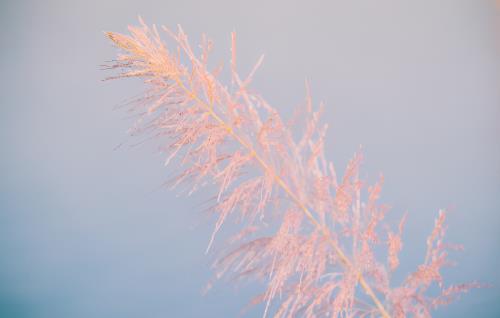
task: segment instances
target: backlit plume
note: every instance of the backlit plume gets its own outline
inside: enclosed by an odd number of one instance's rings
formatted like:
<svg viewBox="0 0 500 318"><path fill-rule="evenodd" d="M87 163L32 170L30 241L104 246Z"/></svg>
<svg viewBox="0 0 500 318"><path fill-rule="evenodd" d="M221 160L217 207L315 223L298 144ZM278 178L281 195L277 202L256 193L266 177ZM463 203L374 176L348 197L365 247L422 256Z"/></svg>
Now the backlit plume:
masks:
<svg viewBox="0 0 500 318"><path fill-rule="evenodd" d="M249 303L263 305L263 316L286 317L430 317L434 308L451 302L458 294L478 286L474 283L445 287L440 270L450 263L447 258L448 245L443 242L445 213L441 211L427 242L427 254L421 264L398 287L391 283L391 275L399 266L398 255L403 246L401 238L406 216L395 232L382 222L388 210L387 206L378 203L383 179L370 187L358 178L362 155L357 153L341 175L325 157L324 150L327 125L320 123L322 108L314 112L308 88L304 104L289 121L284 121L276 110L250 88L252 77L262 61L261 57L246 78L238 76L236 61L236 36L232 34L230 73L231 81L226 86L218 79L221 68L210 69L207 60L213 44L204 35L199 48L193 49L181 27L175 32L162 27L171 46L167 46L156 27L148 27L141 20L139 27L129 27L130 35L107 33L108 38L121 50L118 58L105 67L119 71L113 78L140 78L147 86L145 93L129 105L138 119L130 133L157 140L166 156L165 164L175 164L176 175L170 182L171 187L179 187L189 194L203 187L211 188L210 210L216 219L214 231L209 241L207 251L216 243L220 244L217 234L225 226L234 233L219 249L221 255L214 264L215 279L226 277L239 281L258 279L264 283L265 289ZM425 294L431 285L440 289L442 293Z"/></svg>

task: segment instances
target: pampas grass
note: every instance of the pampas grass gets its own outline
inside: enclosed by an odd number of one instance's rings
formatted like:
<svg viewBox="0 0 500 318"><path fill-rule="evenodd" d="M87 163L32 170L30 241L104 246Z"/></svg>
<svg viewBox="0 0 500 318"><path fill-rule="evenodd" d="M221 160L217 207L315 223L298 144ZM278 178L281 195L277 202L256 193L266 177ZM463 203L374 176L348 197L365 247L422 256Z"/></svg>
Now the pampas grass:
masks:
<svg viewBox="0 0 500 318"><path fill-rule="evenodd" d="M226 225L235 230L234 234L221 248L222 253L214 265L216 279L226 276L236 280L256 279L264 281L265 291L252 300L251 304L264 303L263 317L430 317L432 309L451 302L459 294L479 285L475 283L445 286L441 274L442 268L450 264L446 250L460 248L444 242L446 211L440 211L427 242L427 253L423 262L397 287L391 281L391 275L399 266L398 255L403 246L401 238L406 218L402 218L398 228L393 231L382 223L388 208L378 202L384 178L369 187L358 177L363 155L357 153L341 175L324 154L325 138L327 125L321 123L322 106L315 112L308 92L304 104L290 121L285 122L277 111L250 88L253 75L262 62L262 57L247 77L239 77L236 61L236 35L232 33L231 83L223 84L218 78L221 68L210 69L207 62L213 43L204 36L197 56L181 26L175 32L163 27L162 31L175 43L168 49L156 27L148 27L141 19L139 27L129 27L130 36L111 32L105 34L122 52L105 68L118 71L110 79L134 77L144 81L147 91L131 105L131 110L139 117L131 133L156 138L166 154L165 164L177 163L177 176L169 181L171 187L182 187L189 194L205 187L217 187L210 209L216 219L213 235L209 238L207 252L211 249L221 228ZM439 294L428 295L428 289L435 284L440 290ZM386 254L375 253L376 246L385 246ZM237 225L228 225L228 219L237 219Z"/></svg>

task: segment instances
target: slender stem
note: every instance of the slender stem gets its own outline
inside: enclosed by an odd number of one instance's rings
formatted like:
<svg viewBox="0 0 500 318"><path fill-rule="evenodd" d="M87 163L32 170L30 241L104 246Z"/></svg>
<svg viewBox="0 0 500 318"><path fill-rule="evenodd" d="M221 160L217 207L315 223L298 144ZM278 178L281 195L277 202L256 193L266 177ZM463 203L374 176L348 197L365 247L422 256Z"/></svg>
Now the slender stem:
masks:
<svg viewBox="0 0 500 318"><path fill-rule="evenodd" d="M193 92L185 86L183 82L178 78L174 78L174 80L179 87L184 90L187 95L205 108L208 113L240 144L249 151L250 155L254 157L264 170L272 175L277 184L284 190L291 199L303 212L314 226L316 226L328 239L341 262L347 268L352 269L353 266L349 259L331 236L329 230L324 226L320 224L309 210L291 190L282 178L274 172L274 171L266 161L262 157L258 155L253 146L240 137L229 124L228 124L218 115L214 111L212 107L202 100ZM390 316L373 290L368 284L360 272L357 273L359 282L367 295L371 297L376 306L384 318L390 318Z"/></svg>

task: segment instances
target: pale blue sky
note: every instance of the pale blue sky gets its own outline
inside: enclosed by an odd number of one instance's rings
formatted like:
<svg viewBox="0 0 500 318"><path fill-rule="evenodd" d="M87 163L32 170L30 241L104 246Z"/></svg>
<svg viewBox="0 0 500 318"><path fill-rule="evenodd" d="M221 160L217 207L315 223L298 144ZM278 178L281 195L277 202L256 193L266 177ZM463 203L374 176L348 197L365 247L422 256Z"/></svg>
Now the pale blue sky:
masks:
<svg viewBox="0 0 500 318"><path fill-rule="evenodd" d="M0 317L235 317L250 298L260 290L258 285L234 287L222 283L204 297L200 291L211 276L209 269L211 258L204 255L212 224L198 209L204 195L184 198L159 188L169 175L153 146L113 149L125 139L130 120L112 107L141 88L136 82L101 82L107 74L98 68L116 53L101 31L125 32L127 24L136 23L138 13L148 22L174 27L179 22L194 40L204 31L216 42L215 60L229 60L229 32L238 32L240 67L245 73L263 52L267 55L253 86L284 114L304 99L303 79L310 79L314 100L326 102L325 120L330 125L327 145L328 157L342 167L362 143L366 155L363 177L372 181L383 171L386 179L382 200L391 205L394 219L409 211L401 272L407 273L421 259L427 235L439 208L453 207L449 220L449 240L464 244L466 252L453 254L460 265L445 272L445 280L455 283L477 279L497 286L468 294L462 300L437 313L435 317L499 317L500 255L500 129L499 14L494 0L262 1L97 1L1 1L0 6L1 71L0 118L1 165L0 194ZM259 309L250 312L247 317L259 317Z"/></svg>

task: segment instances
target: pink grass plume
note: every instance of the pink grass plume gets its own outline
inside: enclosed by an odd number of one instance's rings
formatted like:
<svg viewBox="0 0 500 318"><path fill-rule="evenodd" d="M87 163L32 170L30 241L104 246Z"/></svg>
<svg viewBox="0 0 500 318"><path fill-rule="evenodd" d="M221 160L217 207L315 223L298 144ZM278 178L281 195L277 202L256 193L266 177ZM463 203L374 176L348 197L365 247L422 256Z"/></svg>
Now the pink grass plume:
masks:
<svg viewBox="0 0 500 318"><path fill-rule="evenodd" d="M221 248L221 256L214 262L215 278L230 277L235 280L257 279L266 282L264 291L252 300L252 304L264 303L263 316L288 317L431 317L431 311L439 306L448 304L461 293L480 286L476 283L445 286L441 274L442 268L450 264L447 251L449 245L444 243L446 212L440 211L435 227L427 241L427 253L423 263L398 286L391 285L391 273L399 267L399 254L403 247L402 233L407 217L402 218L396 233L382 223L389 208L379 202L383 179L369 187L358 175L363 156L358 152L349 163L340 179L332 162L325 157L324 150L327 126L320 121L322 109L314 112L308 86L305 103L290 122L285 122L276 109L249 88L254 75L263 60L262 56L246 77L240 77L237 71L236 34L231 34L230 86L219 81L220 68L211 69L207 61L214 44L203 35L197 55L180 25L176 31L161 27L174 45L168 47L155 26L149 28L141 19L139 27L129 26L130 35L107 32L107 36L120 50L120 55L106 67L119 72L111 78L140 78L148 89L132 104L131 110L138 118L132 133L155 138L166 155L165 165L176 164L177 175L169 181L172 187L182 187L188 194L205 187L215 187L210 209L216 217L214 230L207 248L207 253L217 241L217 233L231 220L236 220L234 234ZM426 292L433 283L442 291L433 297ZM387 255L383 257L374 251L377 246L387 246Z"/></svg>

